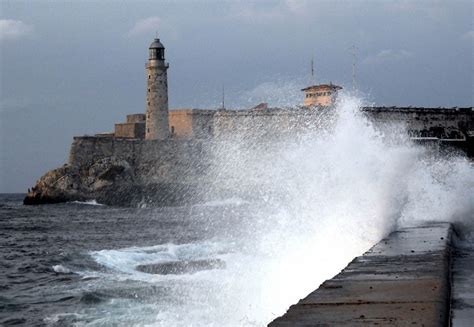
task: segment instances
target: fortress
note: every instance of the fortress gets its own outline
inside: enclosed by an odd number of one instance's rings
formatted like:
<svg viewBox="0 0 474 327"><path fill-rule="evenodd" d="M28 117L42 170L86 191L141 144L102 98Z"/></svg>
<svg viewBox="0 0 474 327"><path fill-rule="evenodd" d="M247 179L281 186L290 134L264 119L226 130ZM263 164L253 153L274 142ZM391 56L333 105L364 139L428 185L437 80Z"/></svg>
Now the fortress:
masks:
<svg viewBox="0 0 474 327"><path fill-rule="evenodd" d="M215 110L191 109L169 110L167 74L170 65L165 61L165 48L159 39L154 39L149 48L149 57L146 66L146 112L127 115L126 122L115 124L114 132L100 133L93 136L78 136L74 138L67 164L44 175L28 193L23 203L34 204L94 199L105 204L129 205L154 204L158 205L180 203L197 198L212 189L216 192L214 177L210 175L210 167L216 155L215 151L224 141L253 138L257 144L271 140L275 141L303 133L308 130L321 128L321 122L330 121L338 109L334 105L341 87L331 83L311 86L302 89L304 96L303 105L292 108L270 108L265 102L247 110L227 110L223 108ZM470 157L474 157L474 112L472 107L458 108L367 107L360 109L377 127L400 125L414 142L429 144L437 149L454 148L463 151ZM227 192L223 187L218 192Z"/></svg>
<svg viewBox="0 0 474 327"><path fill-rule="evenodd" d="M246 110L227 110L223 108L216 110L192 109L182 109L168 110L168 95L167 72L169 65L165 60L165 48L158 38L149 45L149 58L146 66L147 93L146 100L146 113L131 114L126 116L126 122L115 124L114 132L97 134L94 136L121 139L150 140L181 139L195 139L214 138L231 133L238 134L254 125L251 121L260 120L261 124L278 122L281 126L277 130L284 131L295 122L297 115L307 120L308 116L319 115L317 112L335 110L333 105L337 99L338 91L343 88L332 83L309 86L303 89L304 95L304 101L302 106L290 109L274 108L269 108L266 103L262 103L253 108ZM361 109L378 124L398 122L407 124L410 135L419 141L424 140L442 142L461 143L472 137L474 132L473 113L472 108L425 108L403 107L366 107Z"/></svg>

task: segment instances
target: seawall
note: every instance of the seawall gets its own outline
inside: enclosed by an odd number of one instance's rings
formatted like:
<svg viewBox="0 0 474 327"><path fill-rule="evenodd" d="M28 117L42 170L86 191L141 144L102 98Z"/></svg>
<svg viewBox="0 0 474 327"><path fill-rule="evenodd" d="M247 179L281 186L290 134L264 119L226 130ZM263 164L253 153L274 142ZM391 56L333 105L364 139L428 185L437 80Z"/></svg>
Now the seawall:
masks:
<svg viewBox="0 0 474 327"><path fill-rule="evenodd" d="M286 313L269 324L270 327L289 326L373 326L377 325L404 326L446 326L450 324L451 296L451 282L452 244L453 229L449 223L434 223L419 227L405 228L392 233L361 256L356 258L336 276L324 282L319 288L297 303L291 306ZM472 278L472 270L468 273Z"/></svg>

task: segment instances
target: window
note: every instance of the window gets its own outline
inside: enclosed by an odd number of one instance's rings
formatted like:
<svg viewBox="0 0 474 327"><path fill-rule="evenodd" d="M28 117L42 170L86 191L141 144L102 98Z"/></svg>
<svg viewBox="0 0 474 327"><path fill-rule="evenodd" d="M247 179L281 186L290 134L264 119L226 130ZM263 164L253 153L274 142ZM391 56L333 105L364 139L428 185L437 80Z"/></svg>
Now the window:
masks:
<svg viewBox="0 0 474 327"><path fill-rule="evenodd" d="M175 132L175 127L173 126L171 126L171 134L174 134Z"/></svg>

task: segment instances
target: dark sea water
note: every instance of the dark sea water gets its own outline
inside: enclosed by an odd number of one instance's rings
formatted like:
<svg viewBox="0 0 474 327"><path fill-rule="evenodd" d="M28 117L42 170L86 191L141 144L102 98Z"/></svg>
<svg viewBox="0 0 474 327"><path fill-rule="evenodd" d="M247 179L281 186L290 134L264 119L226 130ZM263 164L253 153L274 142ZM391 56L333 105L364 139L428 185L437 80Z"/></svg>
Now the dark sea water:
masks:
<svg viewBox="0 0 474 327"><path fill-rule="evenodd" d="M238 209L241 205L238 201L216 205L212 203L200 206L151 209L123 208L81 203L71 203L36 206L22 206L23 194L0 194L0 325L48 326L91 325L109 326L118 325L166 325L171 321L177 324L183 319L157 316L160 312L168 312L171 305L181 316L186 314L188 290L199 283L189 279L199 275L199 269L207 271L212 269L202 267L188 274L174 274L176 278L157 280L155 275L135 271L138 265L147 263L184 261L188 262L194 258L215 260L228 252L219 240L231 240L239 231L227 229L233 219L246 219ZM173 274L165 274L164 279Z"/></svg>

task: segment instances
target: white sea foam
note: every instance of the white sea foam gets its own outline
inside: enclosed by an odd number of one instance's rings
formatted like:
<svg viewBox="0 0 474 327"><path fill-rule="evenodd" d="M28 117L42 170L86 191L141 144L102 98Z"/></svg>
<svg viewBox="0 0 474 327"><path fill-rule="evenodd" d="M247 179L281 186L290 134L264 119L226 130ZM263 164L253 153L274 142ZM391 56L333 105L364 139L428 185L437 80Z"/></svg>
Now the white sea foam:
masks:
<svg viewBox="0 0 474 327"><path fill-rule="evenodd" d="M169 288L166 299L151 306L140 303L115 304L115 314L108 323L133 316L137 324L159 326L218 326L265 325L344 267L353 257L361 254L394 228L432 220L460 222L474 221L474 169L469 161L461 157L442 158L434 156L422 148L412 145L407 138L375 129L359 112L360 100L346 96L341 98L337 106L338 116L334 131L323 136L318 129L303 138L288 140L275 146L248 144L248 138L216 150L215 175L238 187L246 185L258 192L260 203L250 206L248 215L257 219L240 221L228 226L229 231L239 230L238 236L226 235L214 242L176 245L167 244L148 247L98 251L91 254L98 263L110 269L109 278L133 279ZM218 258L226 261L226 269L206 271L192 276L174 276L167 279L137 272L134 267L141 264L199 258Z"/></svg>
<svg viewBox="0 0 474 327"><path fill-rule="evenodd" d="M69 268L65 267L62 265L56 265L52 266L52 269L57 273L67 274L71 273L71 270Z"/></svg>
<svg viewBox="0 0 474 327"><path fill-rule="evenodd" d="M121 280L130 279L139 281L150 282L164 280L189 278L187 279L200 278L208 272L203 270L202 274L198 274L162 275L148 274L136 270L137 266L142 265L188 261L212 259L219 259L225 262L232 256L228 245L222 244L215 242L203 242L201 243L173 244L172 243L146 247L134 247L112 250L105 250L90 252L95 261L105 267L109 268L112 271L105 273L108 278ZM84 273L90 276L91 272L89 271ZM104 276L104 272L98 275Z"/></svg>
<svg viewBox="0 0 474 327"><path fill-rule="evenodd" d="M93 200L81 201L73 201L70 203L80 204L89 205L102 206L105 204L98 203L94 198Z"/></svg>

